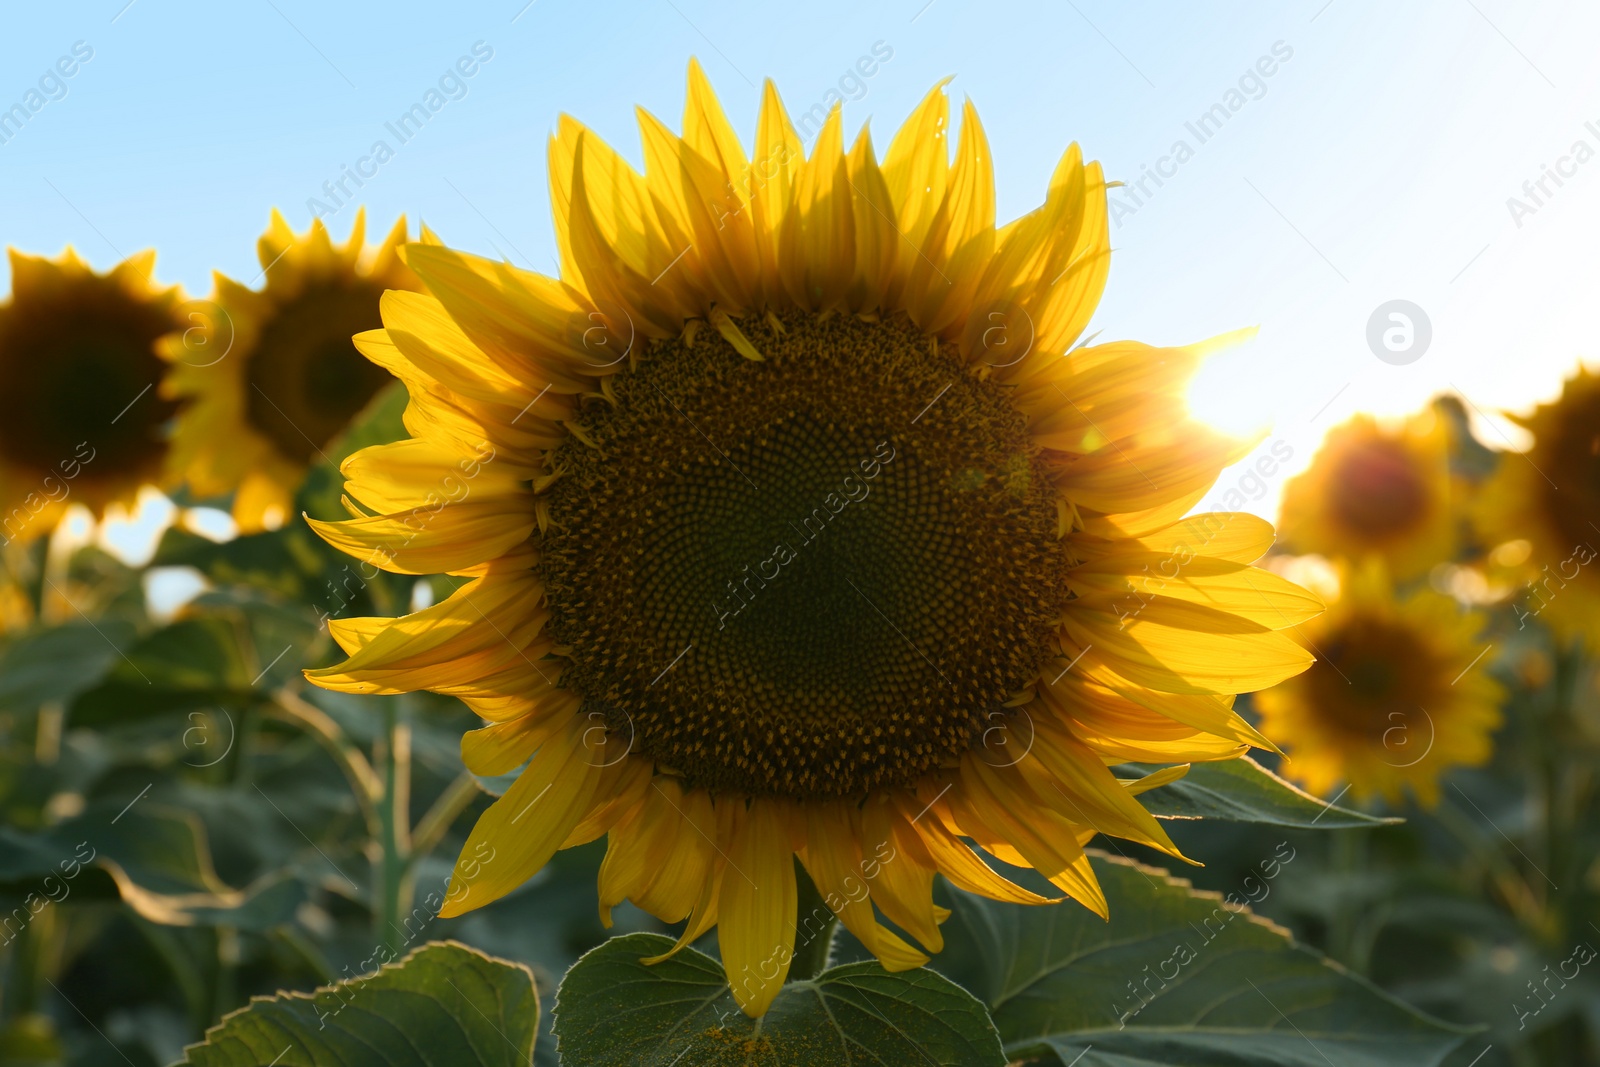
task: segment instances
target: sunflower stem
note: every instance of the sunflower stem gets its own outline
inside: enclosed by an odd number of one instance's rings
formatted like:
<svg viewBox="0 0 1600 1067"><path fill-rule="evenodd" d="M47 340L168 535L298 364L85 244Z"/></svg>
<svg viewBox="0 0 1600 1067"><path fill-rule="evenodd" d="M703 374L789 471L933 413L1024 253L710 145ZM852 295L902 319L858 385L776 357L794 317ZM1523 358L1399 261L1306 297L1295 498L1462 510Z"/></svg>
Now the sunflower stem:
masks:
<svg viewBox="0 0 1600 1067"><path fill-rule="evenodd" d="M472 773L463 771L445 790L417 823L412 834L410 861L412 865L429 855L437 847L456 820L483 792Z"/></svg>
<svg viewBox="0 0 1600 1067"><path fill-rule="evenodd" d="M377 808L383 792L382 782L364 753L346 737L336 722L322 710L288 689L274 692L271 704L265 705L264 714L290 724L303 731L319 744L345 775L356 798L371 837L376 840L381 837L382 829Z"/></svg>
<svg viewBox="0 0 1600 1067"><path fill-rule="evenodd" d="M410 867L410 810L411 738L408 711L400 697L383 701L384 735L378 747L382 792L378 807L379 837L376 861L378 898L374 916L378 935L395 959L403 950L406 936L400 922L401 915L409 908L412 878Z"/></svg>
<svg viewBox="0 0 1600 1067"><path fill-rule="evenodd" d="M789 973L790 981L801 981L814 978L828 967L837 918L820 893L804 867L796 859L795 866L797 889L797 920L795 946Z"/></svg>

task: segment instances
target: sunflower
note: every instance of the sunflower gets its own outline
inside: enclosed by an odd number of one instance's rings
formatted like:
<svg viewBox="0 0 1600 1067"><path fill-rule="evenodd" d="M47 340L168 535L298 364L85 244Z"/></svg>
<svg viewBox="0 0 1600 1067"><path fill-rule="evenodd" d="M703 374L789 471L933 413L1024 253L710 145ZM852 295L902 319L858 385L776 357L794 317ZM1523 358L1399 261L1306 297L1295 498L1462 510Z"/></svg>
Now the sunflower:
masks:
<svg viewBox="0 0 1600 1067"><path fill-rule="evenodd" d="M1182 773L1124 784L1110 763L1225 759L1266 741L1232 710L1232 696L1300 672L1312 658L1279 630L1321 610L1317 598L1250 564L1271 546L1271 526L1247 515L1182 516L1249 446L1187 419L1183 389L1208 345L1166 349L1125 342L1071 349L1100 295L1110 260L1102 169L1068 148L1039 209L997 230L988 146L970 103L950 162L948 97L936 86L894 139L880 167L865 131L847 152L835 108L808 158L769 81L749 158L697 65L691 63L683 136L641 114L647 171L642 177L580 124L563 116L549 148L560 279L454 252L425 236L405 253L429 293L387 293L383 329L358 337L358 347L407 383L409 440L356 452L343 466L353 520L312 524L331 544L399 573L451 572L470 579L448 600L404 618L336 619L329 626L350 659L307 676L340 692L399 693L422 687L460 697L489 724L463 738L466 766L486 776L526 767L471 832L440 914L457 915L514 891L558 850L609 835L598 887L603 916L624 899L683 929L680 947L715 926L733 995L752 1017L768 1009L815 917L797 917L797 858L824 902L889 969L915 968L942 947L933 875L1002 901L1048 902L998 876L965 841L1043 876L1102 916L1107 906L1081 846L1100 830L1178 854L1134 793Z"/></svg>
<svg viewBox="0 0 1600 1067"><path fill-rule="evenodd" d="M1399 600L1380 564L1344 572L1341 593L1324 616L1298 628L1297 634L1318 660L1308 671L1252 698L1261 714L1261 732L1285 746L1285 773L1323 796L1343 781L1361 801L1379 795L1394 805L1407 787L1427 807L1437 803L1440 777L1451 767L1482 765L1492 753L1491 733L1501 722L1502 687L1487 673L1481 636L1486 619L1481 612L1465 610L1452 598L1424 587Z"/></svg>
<svg viewBox="0 0 1600 1067"><path fill-rule="evenodd" d="M10 406L0 418L0 540L28 539L49 532L69 503L85 504L99 516L111 502L131 503L141 485L158 481L167 449L165 426L177 407L154 388L165 368L154 348L158 339L176 326L177 288L160 288L153 283L155 251L136 254L104 274L94 272L70 247L56 261L11 250L12 294L0 308L0 395Z"/></svg>
<svg viewBox="0 0 1600 1067"><path fill-rule="evenodd" d="M1514 421L1533 434L1534 442L1526 454L1503 454L1479 501L1474 518L1485 543L1499 547L1490 559L1505 557L1523 583L1511 602L1521 627L1536 619L1546 623L1563 641L1582 640L1593 651L1600 652L1600 574L1595 563L1600 544L1600 378L1583 367L1564 383L1561 397Z"/></svg>
<svg viewBox="0 0 1600 1067"><path fill-rule="evenodd" d="M276 210L257 248L266 285L259 292L217 273L210 305L196 309L182 330L163 340L162 351L172 366L162 394L191 400L173 435L172 473L202 497L234 492L233 516L245 532L278 526L289 513L293 495L307 469L392 376L356 351L350 336L380 325L379 299L386 290L421 288L396 254L407 233L403 216L376 250L366 247L364 211L358 213L346 245L335 247L320 219L299 237Z"/></svg>
<svg viewBox="0 0 1600 1067"><path fill-rule="evenodd" d="M1285 484L1279 519L1281 546L1288 552L1320 554L1359 562L1368 558L1379 558L1397 580L1425 575L1431 567L1452 557L1460 518L1452 503L1452 480L1450 470L1450 428L1433 409L1414 414L1397 427L1384 427L1369 415L1359 415L1330 431L1308 469Z"/></svg>

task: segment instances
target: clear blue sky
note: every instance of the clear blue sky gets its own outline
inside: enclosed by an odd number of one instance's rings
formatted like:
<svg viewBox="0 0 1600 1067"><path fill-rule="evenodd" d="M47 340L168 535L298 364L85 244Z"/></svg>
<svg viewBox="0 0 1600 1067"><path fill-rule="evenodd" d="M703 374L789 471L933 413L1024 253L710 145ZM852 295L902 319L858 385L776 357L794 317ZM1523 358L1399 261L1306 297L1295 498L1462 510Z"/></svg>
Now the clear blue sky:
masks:
<svg viewBox="0 0 1600 1067"><path fill-rule="evenodd" d="M161 0L96 0L68 5L11 5L0 41L0 105L45 101L0 148L0 242L51 254L69 242L101 267L144 246L159 249L158 277L204 292L213 267L247 280L256 274L253 243L275 204L301 229L311 219L306 202L383 138L396 152L358 192L377 227L401 213L425 220L453 244L551 272L553 243L545 185L545 140L562 110L578 116L638 162L635 103L678 126L688 57L698 55L747 140L753 133L760 80L771 75L793 110L802 111L845 80L847 123L871 122L880 146L934 81L953 73L952 94L975 99L993 144L1003 219L1035 206L1062 147L1075 139L1114 176L1133 182L1158 165L1171 176L1119 210L1111 284L1094 326L1109 336L1177 343L1252 324L1262 329L1253 346L1218 360L1195 397L1199 408L1234 426L1271 421L1304 463L1324 429L1353 410L1403 411L1453 383L1485 411L1547 397L1579 357L1600 355L1593 305L1600 286L1600 159L1561 162L1581 139L1600 152L1600 13L1590 4L1512 0L1298 0L1294 2L978 4L957 0L752 5L693 0L334 4L297 0L239 0L225 5ZM1406 367L1379 362L1365 341L1372 310L1396 297L1420 304L1433 322L1429 352ZM493 52L405 145L385 129L480 43ZM1187 126L1216 105L1236 104L1204 143ZM1548 166L1569 172L1534 203L1522 190ZM857 84L848 74L876 45L893 56ZM347 207L328 221L341 237L353 212ZM1163 162L1181 139L1194 155ZM1513 218L1510 196L1533 208Z"/></svg>

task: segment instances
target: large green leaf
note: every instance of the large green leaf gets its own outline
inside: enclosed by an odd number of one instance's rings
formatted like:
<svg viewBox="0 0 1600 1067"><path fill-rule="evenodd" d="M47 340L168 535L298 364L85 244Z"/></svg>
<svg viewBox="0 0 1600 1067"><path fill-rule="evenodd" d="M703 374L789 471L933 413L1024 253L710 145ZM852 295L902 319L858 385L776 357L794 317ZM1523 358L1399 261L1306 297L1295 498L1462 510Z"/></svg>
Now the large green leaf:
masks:
<svg viewBox="0 0 1600 1067"><path fill-rule="evenodd" d="M291 921L298 906L306 899L304 886L275 873L244 889L231 888L214 871L203 827L194 813L166 806L141 795L129 802L102 800L80 814L36 834L0 826L0 901L15 914L36 914L52 903L116 896L144 918L159 924L181 926L220 923L262 931Z"/></svg>
<svg viewBox="0 0 1600 1067"><path fill-rule="evenodd" d="M520 965L490 957L454 942L435 942L422 947L372 975L321 988L310 994L284 992L270 998L257 998L207 1031L205 1042L188 1048L182 1064L198 1067L330 1067L526 1067L531 1061L539 1020L539 1004L531 973Z"/></svg>
<svg viewBox="0 0 1600 1067"><path fill-rule="evenodd" d="M948 949L934 964L986 1000L1011 1058L1050 1058L1081 1067L1424 1067L1438 1064L1462 1039L1464 1032L1428 1018L1344 969L1293 942L1287 931L1249 912L1246 896L1261 893L1267 874L1227 896L1200 891L1153 868L1091 852L1093 864L1110 906L1109 923L1073 903L1036 907L1001 904L953 891L954 914L945 927ZM1294 858L1292 852L1273 865L1272 876Z"/></svg>
<svg viewBox="0 0 1600 1067"><path fill-rule="evenodd" d="M1006 1063L999 1039L981 1004L957 985L928 969L890 974L875 962L834 967L811 980L786 984L762 1020L751 1020L738 1009L719 962L690 948L651 967L639 961L670 950L673 940L662 935L638 933L612 939L582 957L562 982L553 1012L561 1062L568 1067L710 1067L841 1067L872 1064L984 1067Z"/></svg>
<svg viewBox="0 0 1600 1067"><path fill-rule="evenodd" d="M193 709L238 704L250 698L251 675L240 655L232 627L225 619L199 616L180 620L152 632L125 648L125 655L112 664L103 681L79 695L72 705L70 723L75 727L107 728L124 724L134 719L160 715L180 716Z"/></svg>
<svg viewBox="0 0 1600 1067"><path fill-rule="evenodd" d="M126 662L125 652L138 637L134 622L118 618L102 618L96 622L84 618L60 625L27 631L0 644L0 710L30 711L47 701L66 700L96 684L115 665Z"/></svg>
<svg viewBox="0 0 1600 1067"><path fill-rule="evenodd" d="M1289 783L1247 757L1237 759L1194 764L1183 778L1142 795L1144 806L1160 819L1212 819L1310 829L1337 829L1388 824L1403 820L1382 818L1327 803ZM1156 766L1131 764L1117 768L1121 775L1140 778L1162 769Z"/></svg>

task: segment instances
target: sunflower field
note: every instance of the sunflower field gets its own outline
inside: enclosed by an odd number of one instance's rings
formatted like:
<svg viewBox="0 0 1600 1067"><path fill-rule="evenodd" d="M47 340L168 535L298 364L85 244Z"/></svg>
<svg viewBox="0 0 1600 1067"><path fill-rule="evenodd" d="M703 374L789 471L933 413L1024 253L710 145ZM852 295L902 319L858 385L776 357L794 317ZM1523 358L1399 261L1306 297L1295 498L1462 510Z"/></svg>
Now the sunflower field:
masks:
<svg viewBox="0 0 1600 1067"><path fill-rule="evenodd" d="M1600 379L1574 361L1554 400L1509 413L1518 442L1484 434L1485 413L1448 390L1403 419L1357 414L1332 427L1284 484L1276 524L1229 501L1224 489L1266 438L1220 430L1191 411L1190 384L1211 361L1252 342L1249 328L1178 346L1104 337L1091 324L1111 280L1117 177L1073 143L1027 182L1032 209L997 218L996 168L978 109L936 84L897 129L848 135L837 102L812 135L769 80L730 118L699 62L690 61L681 122L639 111L642 171L575 117L554 122L546 160L556 259L544 272L467 250L423 223L353 211L336 226L264 210L255 277L216 274L209 293L162 284L154 250L99 270L76 251L11 251L0 348L0 1064L230 1067L851 1065L985 1067L1563 1067L1600 1060Z"/></svg>

